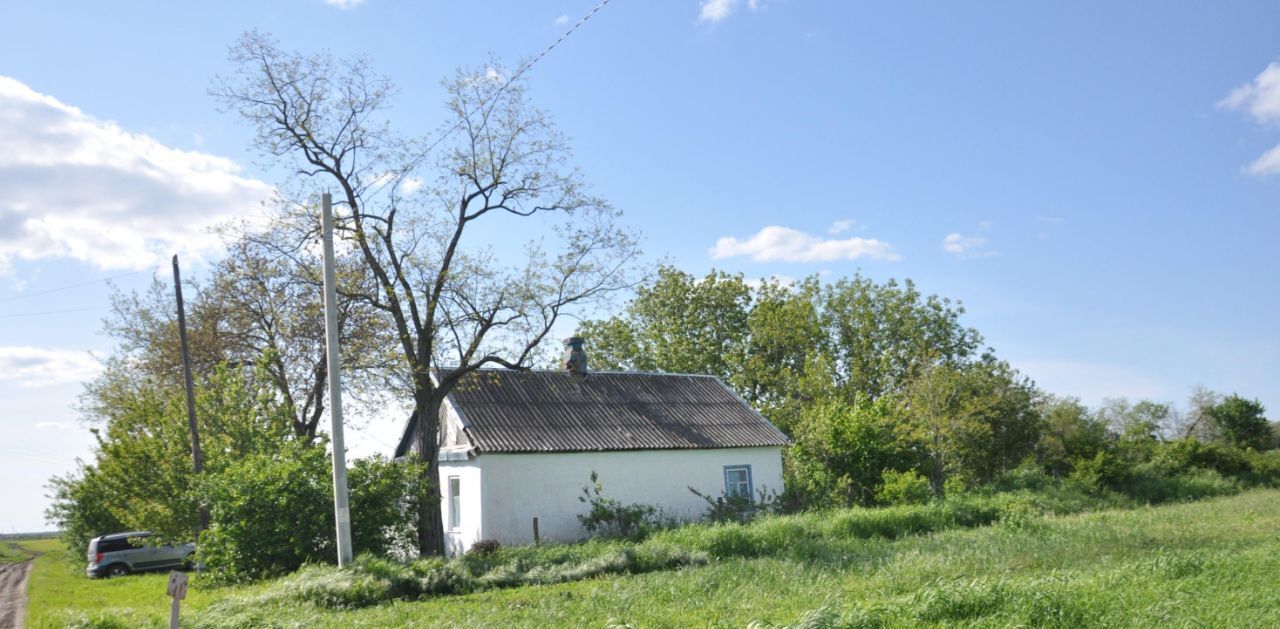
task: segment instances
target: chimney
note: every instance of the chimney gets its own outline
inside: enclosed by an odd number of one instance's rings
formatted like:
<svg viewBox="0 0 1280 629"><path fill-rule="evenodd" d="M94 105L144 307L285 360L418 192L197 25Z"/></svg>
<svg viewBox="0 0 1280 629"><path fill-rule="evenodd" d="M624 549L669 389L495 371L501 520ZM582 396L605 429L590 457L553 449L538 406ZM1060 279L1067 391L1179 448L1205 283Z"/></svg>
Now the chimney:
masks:
<svg viewBox="0 0 1280 629"><path fill-rule="evenodd" d="M566 370L577 375L586 375L588 371L587 357L583 348L584 338L575 336L568 338L563 341L566 348L564 359L564 365Z"/></svg>

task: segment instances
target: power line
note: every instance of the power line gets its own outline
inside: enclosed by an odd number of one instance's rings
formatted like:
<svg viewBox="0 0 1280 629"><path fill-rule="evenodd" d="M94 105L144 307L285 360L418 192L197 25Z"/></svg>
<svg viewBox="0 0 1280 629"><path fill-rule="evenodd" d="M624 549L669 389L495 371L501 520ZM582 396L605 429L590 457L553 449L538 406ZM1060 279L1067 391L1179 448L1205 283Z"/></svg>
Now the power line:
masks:
<svg viewBox="0 0 1280 629"><path fill-rule="evenodd" d="M18 313L0 315L0 319L15 318L22 317L50 315L81 312L108 310L110 307L102 307L83 308L73 309L36 312Z"/></svg>
<svg viewBox="0 0 1280 629"><path fill-rule="evenodd" d="M110 277L78 283L51 289L4 298L0 299L0 302L5 302L33 297L52 293L110 281L138 274L152 269L142 269Z"/></svg>
<svg viewBox="0 0 1280 629"><path fill-rule="evenodd" d="M424 155L428 153L462 126L465 121L469 119L471 115L482 109L492 100L498 97L503 91L578 29L612 0L602 0L556 40L516 70L490 97L483 101L472 111L468 112L431 144L423 151Z"/></svg>

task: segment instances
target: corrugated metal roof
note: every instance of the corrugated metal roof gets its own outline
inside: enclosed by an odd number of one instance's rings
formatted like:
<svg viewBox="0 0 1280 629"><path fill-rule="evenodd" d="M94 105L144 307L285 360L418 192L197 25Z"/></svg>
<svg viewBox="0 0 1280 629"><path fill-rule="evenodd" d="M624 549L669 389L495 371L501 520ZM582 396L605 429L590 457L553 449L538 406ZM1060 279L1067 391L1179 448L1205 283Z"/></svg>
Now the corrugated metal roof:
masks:
<svg viewBox="0 0 1280 629"><path fill-rule="evenodd" d="M478 452L544 452L780 446L788 443L786 436L713 376L612 372L595 372L582 376L562 371L479 370L461 379L449 398L461 417L467 434ZM407 430L401 444L408 443L411 431Z"/></svg>

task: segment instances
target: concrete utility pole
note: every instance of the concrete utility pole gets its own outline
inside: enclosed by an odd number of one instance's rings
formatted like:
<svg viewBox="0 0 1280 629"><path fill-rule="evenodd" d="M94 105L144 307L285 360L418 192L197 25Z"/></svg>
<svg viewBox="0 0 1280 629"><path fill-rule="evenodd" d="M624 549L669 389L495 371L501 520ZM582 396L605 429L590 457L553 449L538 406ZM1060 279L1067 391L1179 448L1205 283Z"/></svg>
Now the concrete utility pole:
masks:
<svg viewBox="0 0 1280 629"><path fill-rule="evenodd" d="M343 438L343 418L340 388L340 361L336 304L335 258L333 240L333 220L330 193L322 194L322 220L324 263L324 302L326 333L326 346L329 387L335 516L337 536L338 563L341 568L352 562L352 554L345 457Z"/></svg>
<svg viewBox="0 0 1280 629"><path fill-rule="evenodd" d="M202 473L203 463L197 424L194 395L193 380L185 320L184 302L182 292L178 257L175 253L172 260L177 309L179 334L183 364L188 421L192 451L194 472L197 476ZM210 517L207 509L202 506L199 510L199 520L200 532L208 529Z"/></svg>

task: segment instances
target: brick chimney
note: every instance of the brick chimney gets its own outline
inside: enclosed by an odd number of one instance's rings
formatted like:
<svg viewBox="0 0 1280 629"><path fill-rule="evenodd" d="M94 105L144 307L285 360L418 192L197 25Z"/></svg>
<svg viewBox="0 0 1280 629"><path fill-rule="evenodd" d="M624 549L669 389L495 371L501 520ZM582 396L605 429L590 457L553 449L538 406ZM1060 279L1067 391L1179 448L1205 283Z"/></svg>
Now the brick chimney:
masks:
<svg viewBox="0 0 1280 629"><path fill-rule="evenodd" d="M585 376L588 372L587 356L583 348L584 338L575 336L568 338L563 341L566 349L563 362L566 370L572 373Z"/></svg>

